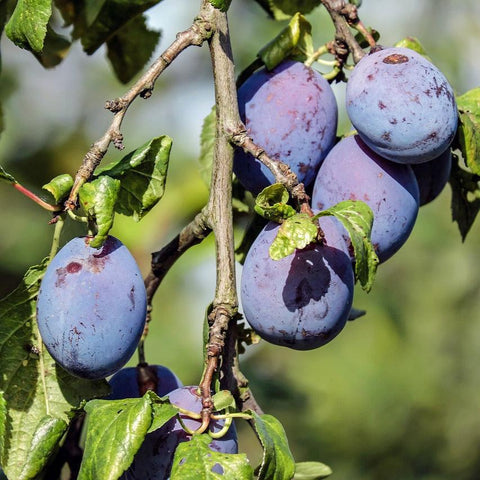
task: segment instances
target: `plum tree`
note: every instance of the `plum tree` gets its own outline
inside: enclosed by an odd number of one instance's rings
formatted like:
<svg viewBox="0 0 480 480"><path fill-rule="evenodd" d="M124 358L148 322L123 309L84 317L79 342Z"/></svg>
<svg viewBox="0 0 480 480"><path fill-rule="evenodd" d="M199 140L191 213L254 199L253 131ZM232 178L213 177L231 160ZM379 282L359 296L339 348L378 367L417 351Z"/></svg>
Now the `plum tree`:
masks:
<svg viewBox="0 0 480 480"><path fill-rule="evenodd" d="M157 430L147 435L143 444L135 456L132 464L122 477L122 480L164 480L168 478L172 465L175 450L179 443L191 440L191 435L186 432L177 418L173 418ZM171 404L199 415L202 409L202 398L197 394L198 386L184 386L171 391L168 396ZM214 451L225 453L238 453L237 433L233 422L225 435L220 438L213 439L208 446ZM202 421L189 417L181 412L179 415L186 427L192 431L198 430ZM210 431L217 433L224 427L225 420L211 420L209 427ZM221 473L221 467L215 464L214 468L217 473Z"/></svg>
<svg viewBox="0 0 480 480"><path fill-rule="evenodd" d="M307 185L312 182L319 165L334 143L337 125L337 104L331 87L321 74L301 63L288 60L281 63L271 71L264 68L251 75L238 89L238 99L240 115L252 139L259 144L263 145L269 156L287 164L297 176L300 181ZM234 158L234 172L245 188L256 194L275 180L270 170L250 154L238 148Z"/></svg>
<svg viewBox="0 0 480 480"><path fill-rule="evenodd" d="M384 158L403 163L421 163L435 158L445 151L452 141L456 132L458 115L454 93L445 76L423 56L409 49L396 47L380 50L365 56L355 67L347 83L346 98L346 105L348 116L364 142L373 150Z"/></svg>
<svg viewBox="0 0 480 480"><path fill-rule="evenodd" d="M382 158L367 147L359 137L355 135L344 138L333 148L322 164L315 181L312 197L312 208L323 210L343 200L361 200L368 204L373 211L374 217L371 238L381 262L391 257L406 241L412 230L418 213L419 203L418 185L410 165L404 165L392 162Z"/></svg>
<svg viewBox="0 0 480 480"><path fill-rule="evenodd" d="M257 237L248 253L242 270L241 289L241 301L246 320L260 336L271 343L300 350L305 350L320 347L330 341L343 329L352 305L354 280L352 266L346 243L342 235L342 228L336 219L329 217L321 217L319 223L325 235L325 244L312 244L280 260L272 260L269 253L269 248L280 226L271 221Z"/></svg>
<svg viewBox="0 0 480 480"><path fill-rule="evenodd" d="M116 238L109 236L100 249L92 248L89 244L90 237L78 237L71 240L58 252L49 265L42 281L37 303L37 315L38 325L43 342L54 359L67 371L78 376L91 379L103 378L116 372L127 362L134 352L144 329L146 310L146 294L142 276L134 259L126 247Z"/></svg>
<svg viewBox="0 0 480 480"><path fill-rule="evenodd" d="M434 200L442 191L446 185L450 176L452 161L452 157L450 147L446 151L437 158L424 163L411 165L418 183L419 189L419 202L420 206L425 205Z"/></svg>

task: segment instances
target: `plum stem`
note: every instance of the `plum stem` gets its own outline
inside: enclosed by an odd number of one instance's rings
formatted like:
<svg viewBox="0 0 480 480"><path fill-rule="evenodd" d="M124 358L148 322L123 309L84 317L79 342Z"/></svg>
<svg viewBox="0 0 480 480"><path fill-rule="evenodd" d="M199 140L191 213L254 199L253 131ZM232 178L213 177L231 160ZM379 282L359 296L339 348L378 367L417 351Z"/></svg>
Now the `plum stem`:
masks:
<svg viewBox="0 0 480 480"><path fill-rule="evenodd" d="M57 215L56 219L53 237L50 251L49 256L50 261L53 259L57 252L59 248L61 232L62 232L64 224L64 215Z"/></svg>

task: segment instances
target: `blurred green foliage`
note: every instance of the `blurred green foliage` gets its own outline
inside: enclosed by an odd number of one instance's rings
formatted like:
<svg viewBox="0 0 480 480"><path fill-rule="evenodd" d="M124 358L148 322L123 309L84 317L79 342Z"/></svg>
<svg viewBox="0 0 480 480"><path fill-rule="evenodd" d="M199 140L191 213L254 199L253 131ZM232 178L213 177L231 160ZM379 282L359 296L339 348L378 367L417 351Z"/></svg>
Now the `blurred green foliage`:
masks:
<svg viewBox="0 0 480 480"><path fill-rule="evenodd" d="M296 352L262 343L249 349L242 364L263 410L278 417L285 426L296 461L319 460L331 466L338 480L477 480L480 470L480 269L480 228L476 224L463 244L450 215L450 191L449 186L437 200L422 208L412 235L401 251L379 268L375 285L369 295L358 289L354 306L367 310L367 315L350 323L336 340L315 352ZM65 62L54 70L44 71L34 58L4 42L0 84L6 128L0 141L0 163L20 181L37 192L53 177L62 173L74 174L90 144L102 134L109 121L109 114L103 111L103 101L120 96L126 88L116 81L101 51L89 59L75 47ZM160 204L139 223L118 215L113 232L129 247L146 274L151 252L162 247L204 205L208 194L197 163L201 122L214 102L207 49L187 51L160 77L151 100L137 100L127 115L123 129L128 152L154 136L168 134L174 139L166 192ZM480 84L480 64L476 53L480 44L479 5L475 0L460 2L449 0L406 2L365 0L359 12L363 21L381 32L381 43L388 45L408 35L418 37L435 63L444 71L459 94ZM187 252L168 274L156 296L146 352L148 361L168 365L188 384L198 383L202 368L202 324L204 312L214 293L213 243L211 238ZM53 227L48 225L50 216L6 184L1 184L0 297L14 288L29 265L37 263L48 254ZM252 61L256 52L286 25L272 21L255 2L238 0L232 3L230 16L232 40L238 73ZM163 30L161 49L194 17L197 3L166 0L151 11L149 22ZM334 29L319 8L310 15L316 45L330 39ZM240 444L253 460L258 452L251 432L242 424ZM83 232L83 226L68 221L63 241ZM111 150L105 162L120 158L122 154ZM336 87L341 107L342 85ZM343 132L349 127L344 121L340 128Z"/></svg>

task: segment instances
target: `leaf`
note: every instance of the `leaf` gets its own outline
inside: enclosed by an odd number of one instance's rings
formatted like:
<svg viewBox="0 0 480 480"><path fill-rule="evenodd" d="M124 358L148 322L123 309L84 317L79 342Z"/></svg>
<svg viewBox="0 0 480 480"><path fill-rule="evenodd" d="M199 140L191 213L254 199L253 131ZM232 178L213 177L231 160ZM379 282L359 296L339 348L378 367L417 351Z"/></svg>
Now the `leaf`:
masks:
<svg viewBox="0 0 480 480"><path fill-rule="evenodd" d="M230 6L232 0L210 0L210 2L214 7L219 9L220 11L224 12L228 11L228 9Z"/></svg>
<svg viewBox="0 0 480 480"><path fill-rule="evenodd" d="M120 29L106 42L107 48L107 55L111 63L117 78L123 83L127 83L141 70L151 57L160 38L160 32L148 29L146 23L146 17L140 14L127 23Z"/></svg>
<svg viewBox="0 0 480 480"><path fill-rule="evenodd" d="M479 175L480 173L480 116L476 116L468 112L466 113L460 113L459 118L460 122L459 123L457 132L459 143L461 153L467 165L473 173Z"/></svg>
<svg viewBox="0 0 480 480"><path fill-rule="evenodd" d="M169 400L160 399L154 392L150 391L146 394L149 395L152 401L153 416L153 420L151 425L147 433L150 433L160 428L178 413L178 409L170 404Z"/></svg>
<svg viewBox="0 0 480 480"><path fill-rule="evenodd" d="M113 224L116 203L119 196L120 186L121 181L106 175L103 175L90 182L84 184L79 191L79 200L89 219L95 222L97 226L97 232L89 245L94 248L98 248L104 243Z"/></svg>
<svg viewBox="0 0 480 480"><path fill-rule="evenodd" d="M67 38L55 32L49 24L47 26L47 31L44 42L43 48L41 52L34 52L35 56L42 66L46 68L52 68L61 63L69 51L71 43Z"/></svg>
<svg viewBox="0 0 480 480"><path fill-rule="evenodd" d="M212 399L214 403L215 410L220 411L225 409L229 407L234 407L236 406L234 398L230 391L226 390L222 390L213 395Z"/></svg>
<svg viewBox="0 0 480 480"><path fill-rule="evenodd" d="M449 180L452 190L451 211L452 209L452 220L457 222L463 242L473 224L480 209L480 192L479 183L480 177L469 172L461 168L458 163L458 157L454 154L453 157L457 161L452 162L452 170Z"/></svg>
<svg viewBox="0 0 480 480"><path fill-rule="evenodd" d="M468 112L480 117L480 86L470 90L462 95L457 97L456 100L459 111L464 112Z"/></svg>
<svg viewBox="0 0 480 480"><path fill-rule="evenodd" d="M292 453L290 451L286 435L282 425L276 418L270 415L266 414L259 415L254 412L249 412L253 417L254 427L256 431L263 448L263 457L258 476L258 480L287 480L293 477L295 469L295 464Z"/></svg>
<svg viewBox="0 0 480 480"><path fill-rule="evenodd" d="M311 12L315 7L321 4L321 0L255 0L276 20L283 20L288 19L297 12L304 14Z"/></svg>
<svg viewBox="0 0 480 480"><path fill-rule="evenodd" d="M274 184L267 187L258 194L255 201L255 205L254 209L258 214L267 219L279 222L296 214L295 209L287 204L289 197L287 189L281 184Z"/></svg>
<svg viewBox="0 0 480 480"><path fill-rule="evenodd" d="M330 467L319 462L300 462L295 465L295 475L293 480L320 480L325 478L329 476L333 473Z"/></svg>
<svg viewBox="0 0 480 480"><path fill-rule="evenodd" d="M21 48L29 50L38 53L42 51L47 30L47 25L52 12L51 0L19 0L12 15L9 20L5 28L6 33L9 39Z"/></svg>
<svg viewBox="0 0 480 480"><path fill-rule="evenodd" d="M216 109L214 105L209 114L204 119L200 139L200 153L199 162L201 167L200 172L202 178L206 185L210 186L212 167L213 162L216 128Z"/></svg>
<svg viewBox="0 0 480 480"><path fill-rule="evenodd" d="M68 174L62 174L55 177L48 183L42 186L42 188L50 193L53 197L57 203L68 195L73 185L73 178Z"/></svg>
<svg viewBox="0 0 480 480"><path fill-rule="evenodd" d="M361 285L367 292L371 290L375 276L379 260L374 248L370 240L371 230L373 222L373 212L366 203L361 201L348 200L339 203L328 209L317 214L316 217L320 217L326 215L333 215L342 223L350 236L351 242L354 249L355 261L355 274Z"/></svg>
<svg viewBox="0 0 480 480"><path fill-rule="evenodd" d="M281 225L274 240L269 249L270 257L274 260L279 260L295 252L296 249L302 249L311 243L316 239L318 232L318 227L314 223L312 217L304 213L298 213L284 221Z"/></svg>
<svg viewBox="0 0 480 480"><path fill-rule="evenodd" d="M293 57L299 61L303 61L312 55L314 50L311 32L311 25L300 13L296 13L292 18L289 23L275 38L259 51L258 55L269 71L280 63L287 57Z"/></svg>
<svg viewBox="0 0 480 480"><path fill-rule="evenodd" d="M154 207L163 196L165 189L165 185L172 142L171 138L167 136L160 136L151 140L118 161L96 170L95 175L98 179L105 177L120 180L120 188L115 209L118 213L133 217L135 221L139 220Z"/></svg>
<svg viewBox="0 0 480 480"><path fill-rule="evenodd" d="M78 480L100 479L105 480L117 480L120 476L130 465L136 452L140 447L152 422L152 411L151 398L148 394L143 397L110 401L106 400L93 400L87 403L85 407L87 414L87 430L84 454L79 474Z"/></svg>
<svg viewBox="0 0 480 480"><path fill-rule="evenodd" d="M407 37L395 43L395 47L398 47L407 48L416 52L423 56L428 60L431 61L431 60L423 46L417 38L413 37Z"/></svg>
<svg viewBox="0 0 480 480"><path fill-rule="evenodd" d="M79 407L82 401L109 393L107 382L83 380L72 376L59 367L44 348L39 335L35 320L36 300L41 280L46 268L46 261L41 264L30 268L18 288L9 295L0 301L0 368L2 372L0 379L0 390L3 394L1 413L7 407L6 421L2 422L0 446L0 462L8 478L19 480L30 478L40 473L42 466L41 455L46 462L55 449L62 429L63 422L69 422L69 411ZM35 355L30 352L33 345L41 352ZM41 436L44 440L40 442L44 447L40 447L37 441ZM31 458L37 459L35 464L29 464Z"/></svg>
<svg viewBox="0 0 480 480"><path fill-rule="evenodd" d="M102 44L106 42L121 28L133 18L138 15L157 4L161 0L105 0L102 5L93 21L87 23L87 27L82 35L81 40L84 50L89 55L94 53ZM87 3L89 5L94 3L93 0Z"/></svg>
<svg viewBox="0 0 480 480"><path fill-rule="evenodd" d="M176 449L170 479L173 480L253 480L253 470L245 454L228 454L220 453L210 449L208 446L212 439L208 434L193 435L190 441L180 443ZM216 470L221 468L222 474L211 470L216 466Z"/></svg>
<svg viewBox="0 0 480 480"><path fill-rule="evenodd" d="M8 173L0 166L0 180L3 180L13 184L13 183L17 183L14 177Z"/></svg>

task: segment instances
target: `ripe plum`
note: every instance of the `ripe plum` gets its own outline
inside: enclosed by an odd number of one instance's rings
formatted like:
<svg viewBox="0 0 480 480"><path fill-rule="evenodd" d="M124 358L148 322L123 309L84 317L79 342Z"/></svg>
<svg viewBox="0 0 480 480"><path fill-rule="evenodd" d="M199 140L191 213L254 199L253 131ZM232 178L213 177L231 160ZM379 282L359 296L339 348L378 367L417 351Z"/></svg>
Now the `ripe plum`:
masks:
<svg viewBox="0 0 480 480"><path fill-rule="evenodd" d="M361 200L369 205L374 215L371 237L372 242L376 249L379 260L383 262L393 255L406 241L412 230L418 213L419 203L418 185L410 165L395 163L382 158L368 148L358 136L351 136L343 139L333 148L322 164L315 181L312 197L312 207L321 210L326 209L344 200Z"/></svg>
<svg viewBox="0 0 480 480"><path fill-rule="evenodd" d="M321 74L299 62L285 61L271 71L261 69L255 73L242 84L238 91L238 98L240 114L249 134L256 143L264 148L271 158L280 160L288 165L297 176L299 181L307 185L313 181L319 165L334 143L337 125L337 104L331 87ZM241 183L255 195L275 181L269 169L251 155L237 148L234 159L234 171Z"/></svg>
<svg viewBox="0 0 480 480"><path fill-rule="evenodd" d="M401 163L421 163L435 158L445 151L452 141L456 131L458 114L453 90L444 75L423 56L407 48L387 48L366 56L356 65L347 83L346 98L346 105L348 116L364 142L373 150L384 158Z"/></svg>
<svg viewBox="0 0 480 480"><path fill-rule="evenodd" d="M141 274L134 259L126 247L116 238L109 236L100 250L89 246L89 237L77 237L66 244L51 261L42 280L37 303L37 320L42 339L53 358L67 371L80 377L92 379L104 378L120 369L134 353L144 328L146 313L146 293Z"/></svg>
<svg viewBox="0 0 480 480"><path fill-rule="evenodd" d="M352 264L343 235L343 227L334 217L321 217L320 225L325 235L326 245L310 244L305 248L279 260L273 260L269 255L269 248L280 226L272 221L262 230L250 248L243 267L241 283L241 296L243 311L246 319L254 330L263 338L271 343L300 350L314 349L325 344L334 338L344 327L352 305L354 282Z"/></svg>

